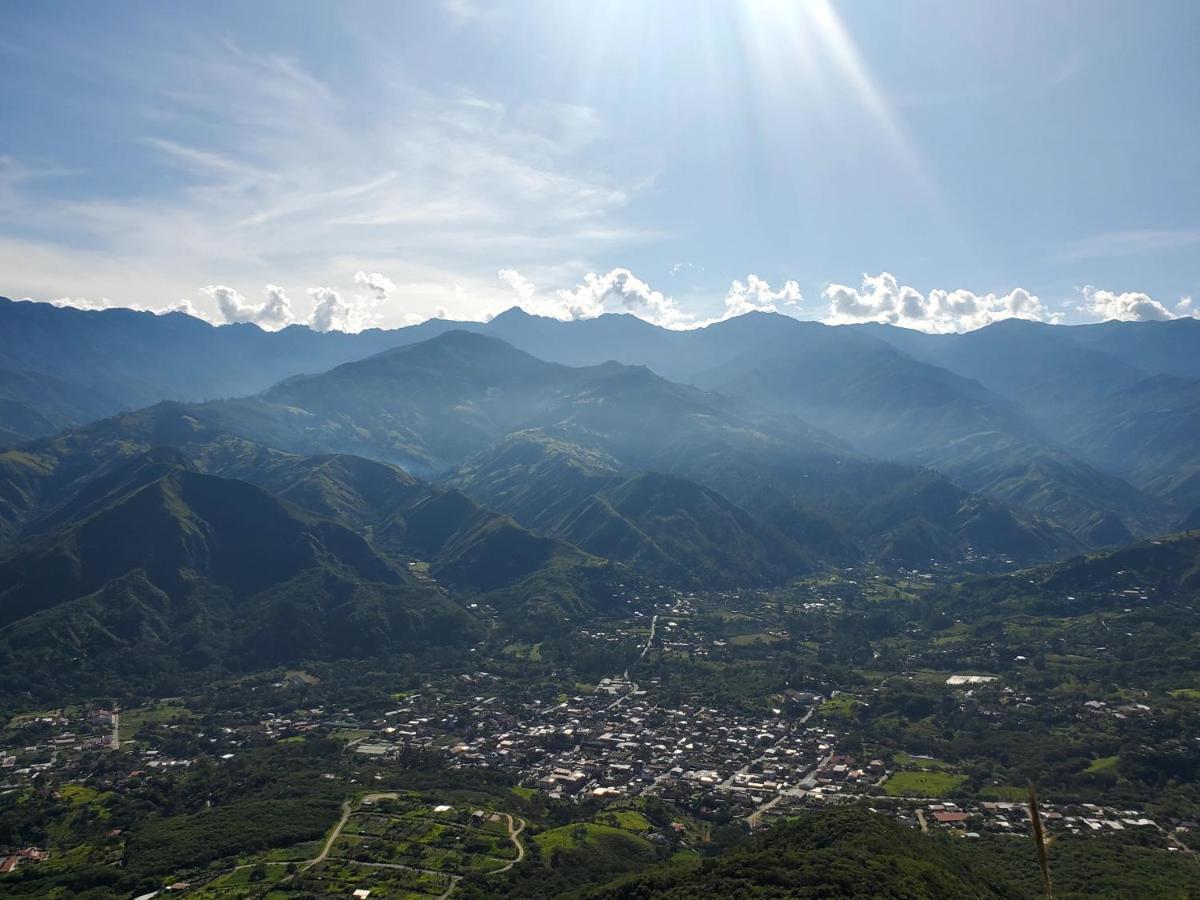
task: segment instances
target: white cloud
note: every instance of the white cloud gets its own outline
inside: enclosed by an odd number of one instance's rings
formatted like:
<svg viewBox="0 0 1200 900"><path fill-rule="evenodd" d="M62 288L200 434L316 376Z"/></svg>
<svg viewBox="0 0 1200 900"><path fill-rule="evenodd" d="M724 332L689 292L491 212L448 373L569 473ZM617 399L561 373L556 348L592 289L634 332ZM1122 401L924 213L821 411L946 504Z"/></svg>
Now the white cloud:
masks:
<svg viewBox="0 0 1200 900"><path fill-rule="evenodd" d="M729 318L754 311L771 312L780 312L782 307L790 307L794 310L799 308L804 300L798 282L787 279L779 290L773 291L768 283L754 274L749 274L745 282L738 280L733 281L725 299L725 312L722 318Z"/></svg>
<svg viewBox="0 0 1200 900"><path fill-rule="evenodd" d="M864 275L861 287L857 289L838 284L828 284L822 295L829 303L828 315L823 321L829 324L848 324L866 322L878 322L935 333L959 332L973 330L1006 318L1018 318L1036 321L1055 321L1055 316L1048 313L1039 298L1021 287L1002 295L991 293L981 295L965 290L932 290L926 296L910 286L900 285L893 274L885 272L874 276Z"/></svg>
<svg viewBox="0 0 1200 900"><path fill-rule="evenodd" d="M567 320L589 319L608 313L629 313L654 324L669 328L684 328L694 323L694 317L685 314L673 299L654 289L626 268L615 268L602 275L594 272L586 273L582 283L571 289L559 289L552 295L541 295L534 284L514 269L502 269L498 274L516 295L519 306L529 313Z"/></svg>
<svg viewBox="0 0 1200 900"><path fill-rule="evenodd" d="M345 83L327 84L308 71L304 61L223 43L162 52L151 76L125 71L118 61L104 60L147 96L146 108L169 109L170 115L140 117L128 140L128 155L151 173L155 190L117 194L74 176L70 192L47 199L52 183L70 173L0 156L0 201L10 225L0 226L0 271L7 273L6 291L40 297L110 296L120 305L164 308L173 299L220 278L235 286L280 280L290 290L296 320L309 317L307 285L335 285L347 304L358 289L381 300L380 324L398 325L411 313L428 316L444 303L455 317L482 318L499 299L494 260L509 260L527 270L544 263L581 263L626 241L647 239L649 233L624 221L625 209L647 183L648 164L609 165L604 142L617 137L595 108L576 104L536 101L506 104L467 90L397 78L393 68L364 60L352 106L346 103ZM395 285L403 285L415 308L381 305ZM469 285L469 307L450 302L448 292L458 283ZM222 322L215 295L203 295L196 305ZM359 282L356 273L387 273L387 282ZM438 287L419 295L408 290L415 284Z"/></svg>
<svg viewBox="0 0 1200 900"><path fill-rule="evenodd" d="M283 288L269 283L265 288L266 298L265 302L257 305L249 302L236 290L224 285L210 285L201 289L201 293L215 300L221 323L253 323L266 330L279 330L294 322L295 318L290 302Z"/></svg>
<svg viewBox="0 0 1200 900"><path fill-rule="evenodd" d="M75 298L69 297L60 297L48 301L51 305L61 308L72 308L87 311L93 311L113 308L114 304L107 298L102 298L95 300L84 297ZM23 298L27 301L32 301L32 298ZM131 308L141 310L137 306Z"/></svg>
<svg viewBox="0 0 1200 900"><path fill-rule="evenodd" d="M1099 290L1088 284L1080 290L1085 301L1079 310L1099 317L1103 320L1136 321L1166 321L1178 317L1162 303L1141 292L1129 292L1117 293L1105 290Z"/></svg>
<svg viewBox="0 0 1200 900"><path fill-rule="evenodd" d="M159 315L175 312L180 312L206 321L210 320L196 309L190 300L182 299L172 306L157 309L135 304L127 305L117 304L105 297L94 299L83 297L63 297L41 300L30 297L21 297L18 301L34 303L43 302L59 308L70 308L85 311L100 311L114 309L127 309L137 312L147 312Z"/></svg>
<svg viewBox="0 0 1200 900"><path fill-rule="evenodd" d="M387 300L389 294L395 292L396 286L389 278L379 273L367 273L359 270L354 277L354 283L368 289L377 301L381 303Z"/></svg>
<svg viewBox="0 0 1200 900"><path fill-rule="evenodd" d="M528 312L533 312L527 307L535 304L536 286L514 269L503 269L498 272L498 278L509 286L517 298L518 304Z"/></svg>
<svg viewBox="0 0 1200 900"><path fill-rule="evenodd" d="M192 317L211 322L209 318L196 308L190 299L185 298L180 300L175 304L159 311L154 311L159 314L178 313L182 313Z"/></svg>
<svg viewBox="0 0 1200 900"><path fill-rule="evenodd" d="M342 299L336 290L326 287L310 288L307 292L313 299L314 303L313 313L308 326L317 332L326 332L334 330L345 331L350 330L347 325L352 313L352 307Z"/></svg>
<svg viewBox="0 0 1200 900"><path fill-rule="evenodd" d="M1108 232L1084 239L1072 241L1066 244L1062 255L1064 259L1077 260L1112 258L1140 254L1149 254L1186 249L1200 245L1200 229L1142 229Z"/></svg>
<svg viewBox="0 0 1200 900"><path fill-rule="evenodd" d="M359 271L354 278L355 283L366 288L366 292L357 292L349 297L345 297L332 287L309 288L306 292L313 300L313 311L308 326L318 332L338 331L355 333L378 324L382 308L390 293L396 291L396 285L383 274ZM411 313L405 320L406 324L413 324Z"/></svg>

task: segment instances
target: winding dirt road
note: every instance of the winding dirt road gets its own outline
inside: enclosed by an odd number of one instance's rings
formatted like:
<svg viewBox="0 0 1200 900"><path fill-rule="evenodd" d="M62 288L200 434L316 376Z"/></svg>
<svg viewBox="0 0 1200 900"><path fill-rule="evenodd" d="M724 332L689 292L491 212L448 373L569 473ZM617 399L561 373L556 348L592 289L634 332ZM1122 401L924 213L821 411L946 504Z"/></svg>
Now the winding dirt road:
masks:
<svg viewBox="0 0 1200 900"><path fill-rule="evenodd" d="M348 799L342 803L342 815L326 842L320 854L304 864L301 871L306 871L313 866L325 861L334 843L347 823L352 813L352 801Z"/></svg>
<svg viewBox="0 0 1200 900"><path fill-rule="evenodd" d="M521 862L525 855L525 848L519 836L525 827L526 823L524 819L516 819L521 824L514 826L514 816L506 813L508 836L517 849L517 857L501 868L489 873L489 875L494 875L509 871L517 864Z"/></svg>

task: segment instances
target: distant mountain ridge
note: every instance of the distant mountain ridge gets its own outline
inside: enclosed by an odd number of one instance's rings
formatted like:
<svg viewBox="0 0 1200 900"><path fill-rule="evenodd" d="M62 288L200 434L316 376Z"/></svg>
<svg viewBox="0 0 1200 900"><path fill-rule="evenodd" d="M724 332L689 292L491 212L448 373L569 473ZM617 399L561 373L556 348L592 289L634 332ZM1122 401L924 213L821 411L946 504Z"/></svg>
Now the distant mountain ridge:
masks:
<svg viewBox="0 0 1200 900"><path fill-rule="evenodd" d="M157 315L121 310L88 312L0 300L0 368L69 385L86 384L109 404L131 409L161 399L199 400L266 392L285 407L297 389L311 393L335 383L319 375L297 378L456 330L495 336L543 361L600 370L606 362L645 366L672 381L706 387L773 414L790 413L865 455L934 468L967 489L1065 527L1082 545L1099 546L1163 530L1200 504L1200 324L1193 320L1063 327L1009 319L963 335L932 335L881 325L831 327L758 311L687 332L662 329L627 314L564 323L511 309L485 324L437 320L390 331L318 334L298 325L273 334L251 326L214 326L179 314ZM487 403L456 423L457 434L438 434L394 411L394 428L373 431L369 448L352 430L328 419L319 428L288 427L263 442L308 452L361 452L433 476L445 457L464 458L472 452L470 424L494 439L525 423L487 419L504 411ZM0 443L13 443L110 412L89 408L40 421L28 402L5 395L0 377ZM410 390L437 391L410 371Z"/></svg>

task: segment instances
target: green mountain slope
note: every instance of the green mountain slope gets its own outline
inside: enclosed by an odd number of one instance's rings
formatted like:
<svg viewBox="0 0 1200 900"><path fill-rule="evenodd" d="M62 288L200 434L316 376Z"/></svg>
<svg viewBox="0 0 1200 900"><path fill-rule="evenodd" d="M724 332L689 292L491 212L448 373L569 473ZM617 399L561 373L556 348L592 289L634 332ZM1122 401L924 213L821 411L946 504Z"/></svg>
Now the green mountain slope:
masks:
<svg viewBox="0 0 1200 900"><path fill-rule="evenodd" d="M291 379L259 397L194 405L164 404L95 424L0 456L0 511L10 536L40 510L62 501L82 480L116 459L161 444L184 448L203 470L255 480L255 472L267 473L279 450L301 454L356 453L429 471L459 464L519 431L606 456L624 478L648 471L681 476L717 493L783 535L809 557L838 560L860 553L917 562L983 553L1033 560L1052 557L1071 545L1067 536L954 486L932 472L876 461L850 452L839 441L788 414L762 412L746 403L664 380L645 368L607 364L581 370L545 363L491 338L453 331L422 344L402 348L313 377Z"/></svg>
<svg viewBox="0 0 1200 900"><path fill-rule="evenodd" d="M68 427L112 414L120 408L120 403L90 388L31 371L0 370L0 445L13 444L54 433Z"/></svg>
<svg viewBox="0 0 1200 900"><path fill-rule="evenodd" d="M882 816L856 808L813 813L779 825L715 859L706 861L694 868L672 867L655 873L633 876L584 894L590 900L691 900L696 897L815 898L894 898L898 900L960 900L964 898L1015 898L1025 896L1007 882L1003 872L989 867L962 843L909 830Z"/></svg>
<svg viewBox="0 0 1200 900"><path fill-rule="evenodd" d="M956 615L986 615L1028 613L1040 615L1076 615L1105 611L1119 615L1132 612L1153 620L1162 612L1164 625L1171 615L1160 608L1192 605L1200 595L1200 531L1185 531L1098 554L1078 557L1001 576L966 581L944 592L947 609L953 609ZM1200 662L1200 656L1189 634L1174 634L1164 633L1155 666L1166 666L1169 653L1182 652L1184 658L1172 664L1175 672L1193 670ZM1118 645L1125 643L1120 633L1111 633L1111 641Z"/></svg>
<svg viewBox="0 0 1200 900"><path fill-rule="evenodd" d="M173 453L160 451L138 458L97 479L57 513L50 529L19 544L0 563L0 674L8 689L34 692L99 684L118 686L207 669L229 671L251 666L282 664L319 656L369 656L464 642L477 632L471 616L435 589L418 585L347 528L307 514L244 482L197 473Z"/></svg>
<svg viewBox="0 0 1200 900"><path fill-rule="evenodd" d="M455 473L453 483L536 531L556 535L595 555L624 562L637 570L661 579L709 585L746 585L781 582L811 569L814 560L797 543L708 488L680 476L645 472L630 476L622 475L615 460L603 453L525 431L469 461ZM841 548L821 547L825 559Z"/></svg>
<svg viewBox="0 0 1200 900"><path fill-rule="evenodd" d="M176 404L161 405L98 423L0 455L0 499L6 492L16 498L0 511L8 516L8 542L23 533L41 533L52 529L105 480L96 477L126 464L127 459L166 444L203 472L247 481L321 518L335 521L364 537L377 550L395 559L427 562L431 576L444 585L470 593L506 587L549 565L595 564L584 554L563 542L536 535L454 491L446 491L412 477L394 466L345 455L302 457L229 436L193 417L191 408Z"/></svg>

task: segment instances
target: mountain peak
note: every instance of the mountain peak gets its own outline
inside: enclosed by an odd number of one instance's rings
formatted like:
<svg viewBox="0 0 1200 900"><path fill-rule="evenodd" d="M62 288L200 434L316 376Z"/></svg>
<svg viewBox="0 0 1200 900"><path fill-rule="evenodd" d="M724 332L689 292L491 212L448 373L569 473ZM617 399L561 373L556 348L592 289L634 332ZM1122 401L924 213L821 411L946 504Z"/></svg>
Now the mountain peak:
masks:
<svg viewBox="0 0 1200 900"><path fill-rule="evenodd" d="M526 311L520 306L514 305L493 317L488 324L503 323L522 322L527 320L545 318L540 316L536 316Z"/></svg>

